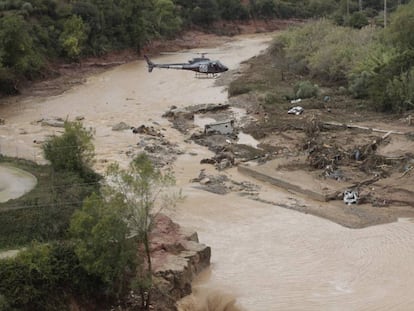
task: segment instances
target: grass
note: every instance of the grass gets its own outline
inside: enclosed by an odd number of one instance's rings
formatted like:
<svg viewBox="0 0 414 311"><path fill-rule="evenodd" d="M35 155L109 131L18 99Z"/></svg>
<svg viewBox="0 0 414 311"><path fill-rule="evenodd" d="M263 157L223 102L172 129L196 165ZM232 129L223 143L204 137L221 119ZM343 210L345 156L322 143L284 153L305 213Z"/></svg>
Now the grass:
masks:
<svg viewBox="0 0 414 311"><path fill-rule="evenodd" d="M7 249L16 248L28 245L34 240L44 242L61 239L65 238L70 219L75 209L80 207L84 198L93 192L99 190L99 185L95 183L88 184L84 182L82 178L73 173L67 172L54 173L50 166L46 165L39 165L30 161L2 156L0 156L0 163L6 163L26 171L30 173L36 177L38 182L35 188L21 197L0 204L0 249Z"/></svg>

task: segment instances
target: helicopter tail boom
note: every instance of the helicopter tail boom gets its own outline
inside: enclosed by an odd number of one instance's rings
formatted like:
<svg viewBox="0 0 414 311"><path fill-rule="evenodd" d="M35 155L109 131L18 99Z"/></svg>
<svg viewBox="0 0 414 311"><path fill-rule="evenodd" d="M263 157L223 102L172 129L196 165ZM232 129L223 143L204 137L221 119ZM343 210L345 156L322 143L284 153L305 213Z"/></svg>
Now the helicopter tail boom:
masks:
<svg viewBox="0 0 414 311"><path fill-rule="evenodd" d="M157 66L147 57L149 56L144 55L144 57L147 63L148 67L148 72L152 72L153 68Z"/></svg>

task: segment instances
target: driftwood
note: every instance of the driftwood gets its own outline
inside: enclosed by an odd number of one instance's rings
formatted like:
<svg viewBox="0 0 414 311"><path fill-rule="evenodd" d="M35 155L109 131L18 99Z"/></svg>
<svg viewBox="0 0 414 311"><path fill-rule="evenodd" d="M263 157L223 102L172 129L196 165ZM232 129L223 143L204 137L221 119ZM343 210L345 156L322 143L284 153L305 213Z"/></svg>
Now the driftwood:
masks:
<svg viewBox="0 0 414 311"><path fill-rule="evenodd" d="M382 133L386 133L385 134L383 137L383 139L384 139L390 135L393 134L399 135L403 135L407 134L405 132L384 130L382 129L373 128L362 126L355 125L351 124L347 124L335 122L323 122L321 123L325 126L341 127L342 128L346 127L347 128L352 128Z"/></svg>

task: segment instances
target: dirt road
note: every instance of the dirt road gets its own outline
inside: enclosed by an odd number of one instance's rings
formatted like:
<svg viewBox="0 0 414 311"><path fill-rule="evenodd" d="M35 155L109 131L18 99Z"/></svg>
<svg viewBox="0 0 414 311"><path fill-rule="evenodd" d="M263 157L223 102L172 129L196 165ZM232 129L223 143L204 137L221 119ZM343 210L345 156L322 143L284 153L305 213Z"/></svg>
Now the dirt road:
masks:
<svg viewBox="0 0 414 311"><path fill-rule="evenodd" d="M173 129L162 115L172 104L181 107L203 103L223 103L228 98L224 87L214 86L214 81L206 79L194 79L194 73L169 70L158 70L148 73L144 61L139 60L91 77L84 85L78 86L60 95L47 98L24 98L12 99L0 106L0 113L7 123L0 127L0 143L1 153L42 161L39 145L32 142L44 140L47 135L60 132L60 128L41 125L37 120L55 117L72 120L78 117L84 118L84 124L96 130L95 143L97 155L97 169L102 171L109 162L116 161L126 166L133 153L138 151L142 138L129 130L113 131L112 127L122 121L132 126L146 125L155 127L179 152L173 166L178 184L182 188L185 199L173 214L175 220L198 231L201 242L212 247L212 266L196 282L196 289L200 294L217 289L235 296L239 308L251 311L290 310L410 310L414 302L411 290L414 286L414 227L411 219L403 219L395 223L356 230L347 229L327 220L252 200L235 193L220 195L200 190L199 185L190 182L203 169L214 174L212 166L199 164L201 159L211 155L210 151L187 140L186 136ZM270 39L270 35L236 37L214 49L204 49L225 64L232 70L236 71L241 62L255 55L265 48ZM305 199L250 179L260 187L260 197L281 205L300 205L313 204ZM183 55L169 55L153 59L160 62L183 62ZM232 178L239 181L247 180L233 168L225 172Z"/></svg>

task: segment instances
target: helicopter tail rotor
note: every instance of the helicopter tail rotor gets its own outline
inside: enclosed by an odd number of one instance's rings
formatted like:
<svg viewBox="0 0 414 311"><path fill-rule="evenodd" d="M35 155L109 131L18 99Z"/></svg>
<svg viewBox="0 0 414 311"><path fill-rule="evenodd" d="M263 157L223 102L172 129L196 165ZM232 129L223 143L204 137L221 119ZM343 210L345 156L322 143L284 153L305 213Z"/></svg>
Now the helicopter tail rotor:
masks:
<svg viewBox="0 0 414 311"><path fill-rule="evenodd" d="M152 71L155 66L155 64L147 57L149 56L144 55L144 57L147 63L148 67L148 72L152 72Z"/></svg>

